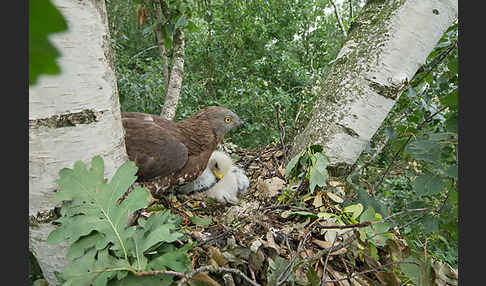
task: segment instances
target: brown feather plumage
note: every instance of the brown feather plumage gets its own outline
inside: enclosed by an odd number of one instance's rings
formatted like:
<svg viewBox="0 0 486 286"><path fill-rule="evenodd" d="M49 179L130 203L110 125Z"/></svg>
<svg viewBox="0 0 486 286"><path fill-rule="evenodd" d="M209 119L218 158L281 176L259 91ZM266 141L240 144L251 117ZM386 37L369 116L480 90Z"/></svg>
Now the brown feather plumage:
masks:
<svg viewBox="0 0 486 286"><path fill-rule="evenodd" d="M137 174L140 181L156 181L158 189L154 195L174 186L193 181L203 172L211 155L226 133L235 127L241 126L242 122L235 113L223 107L212 106L202 109L193 116L184 120L177 122L166 120L156 115L132 112L122 112L122 121L125 132L125 141L128 155L130 160L134 161L139 169ZM226 121L229 116L229 122Z"/></svg>

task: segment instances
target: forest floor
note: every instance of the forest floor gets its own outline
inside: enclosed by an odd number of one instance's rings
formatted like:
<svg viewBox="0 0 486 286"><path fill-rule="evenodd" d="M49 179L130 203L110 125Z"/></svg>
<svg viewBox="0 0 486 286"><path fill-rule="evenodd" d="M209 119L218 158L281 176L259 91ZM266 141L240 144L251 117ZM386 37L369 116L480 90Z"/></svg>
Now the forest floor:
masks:
<svg viewBox="0 0 486 286"><path fill-rule="evenodd" d="M400 262L411 253L398 231L392 231L386 238L386 243L378 243L381 236L365 238L360 230L370 229L375 222L364 222L346 225L339 224L331 217L321 214L343 214L342 200L339 196L346 196L343 184L330 178L328 187L318 188L311 194L306 181L290 189L285 175L286 154L278 144L249 151L230 144L223 146L223 150L230 154L236 165L244 169L250 181L250 188L235 205L218 203L210 199L183 195L171 196L162 204L172 212L182 217L182 225L188 234L189 240L197 244L190 251L190 257L194 271L205 266L213 266L213 271L196 274L192 279L206 282L198 285L388 285L415 285L399 271ZM457 285L457 273L439 263L432 272L431 285Z"/></svg>

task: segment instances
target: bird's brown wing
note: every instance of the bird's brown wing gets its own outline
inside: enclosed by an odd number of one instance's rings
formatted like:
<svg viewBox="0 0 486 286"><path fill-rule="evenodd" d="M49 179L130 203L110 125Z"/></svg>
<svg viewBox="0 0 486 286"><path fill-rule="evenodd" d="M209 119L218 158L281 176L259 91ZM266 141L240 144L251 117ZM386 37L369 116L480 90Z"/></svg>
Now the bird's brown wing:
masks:
<svg viewBox="0 0 486 286"><path fill-rule="evenodd" d="M122 115L122 120L125 131L125 139L127 151L130 160L134 161L139 168L138 175L143 180L151 179L158 176L169 176L183 168L188 159L188 148L170 133L171 124L165 127L157 124L150 120L144 120L130 113L126 117L126 113Z"/></svg>

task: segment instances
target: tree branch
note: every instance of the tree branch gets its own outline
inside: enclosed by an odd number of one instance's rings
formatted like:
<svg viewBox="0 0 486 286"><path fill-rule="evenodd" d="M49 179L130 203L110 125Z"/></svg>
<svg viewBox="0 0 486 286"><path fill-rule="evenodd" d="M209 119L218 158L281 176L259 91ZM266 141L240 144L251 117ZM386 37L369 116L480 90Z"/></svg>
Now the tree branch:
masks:
<svg viewBox="0 0 486 286"><path fill-rule="evenodd" d="M336 18L340 28L345 38L347 37L347 33L342 21L340 14L338 10L337 6L333 0L329 0L329 2L333 5Z"/></svg>
<svg viewBox="0 0 486 286"><path fill-rule="evenodd" d="M368 274L366 273L376 272L381 270L386 267L393 265L400 264L413 264L421 266L418 263L414 262L401 261L399 262L392 262L378 267L373 269L360 272L353 274L347 277L333 280L328 280L324 282L331 282L333 283L345 280L352 279L356 279L359 275Z"/></svg>
<svg viewBox="0 0 486 286"><path fill-rule="evenodd" d="M252 280L239 270L237 269L220 267L210 266L203 266L193 271L188 274L184 275L184 279L180 280L177 286L181 286L188 282L193 276L199 273L208 271L210 272L214 272L218 273L227 272L239 275L251 285L254 286L259 286L261 285L257 283Z"/></svg>
<svg viewBox="0 0 486 286"><path fill-rule="evenodd" d="M281 146L284 152L284 156L285 162L288 162L287 157L287 149L284 143L285 134L285 130L282 126L280 120L280 105L277 101L275 104L277 126L279 133L280 140Z"/></svg>
<svg viewBox="0 0 486 286"><path fill-rule="evenodd" d="M322 281L321 285L324 286L325 286L326 282L327 282L325 278L326 277L326 273L329 256L330 256L331 252L329 251L326 256L325 262L323 268ZM335 235L335 236L331 245L330 249L332 249L334 246L336 240L338 236L339 235Z"/></svg>
<svg viewBox="0 0 486 286"><path fill-rule="evenodd" d="M309 236L312 231L312 229L308 231L304 237L304 239L300 242L296 252L295 252L285 270L281 273L277 279L278 282L277 282L276 286L279 286L286 282L289 277L291 273L290 271L289 271L295 262L296 259L306 242ZM281 278L285 275L284 279ZM289 250L290 252L290 247Z"/></svg>
<svg viewBox="0 0 486 286"><path fill-rule="evenodd" d="M184 54L185 40L184 33L183 29L179 28L174 31L173 53L172 62L172 68L170 73L169 82L167 88L167 92L165 96L164 105L161 112L161 116L169 120L173 120L175 116L180 94L180 90L182 85L183 74L184 70Z"/></svg>

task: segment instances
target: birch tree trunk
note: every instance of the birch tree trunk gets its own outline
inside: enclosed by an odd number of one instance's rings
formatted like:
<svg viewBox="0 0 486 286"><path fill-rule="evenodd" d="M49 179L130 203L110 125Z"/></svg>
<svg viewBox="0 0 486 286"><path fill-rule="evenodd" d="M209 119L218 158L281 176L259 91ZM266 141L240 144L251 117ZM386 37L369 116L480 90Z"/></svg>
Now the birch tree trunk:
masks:
<svg viewBox="0 0 486 286"><path fill-rule="evenodd" d="M101 154L105 163L105 176L110 179L117 168L127 160L116 82L105 4L104 0L77 1L73 0L51 0L64 16L68 24L68 32L53 35L51 40L61 53L58 63L61 69L61 74L57 76L41 76L37 84L29 88L29 247L38 260L49 286L58 284L53 271L62 271L67 262L65 258L68 244L49 245L45 243L47 236L54 229L51 223L54 205L52 198L57 187L56 181L59 177L58 172L65 167L72 168L75 161L80 160L88 164L93 156Z"/></svg>
<svg viewBox="0 0 486 286"><path fill-rule="evenodd" d="M458 0L376 0L367 2L348 32L348 36L333 65L331 70L321 86L321 94L313 109L311 119L301 134L297 135L292 146L291 155L295 155L308 144L322 144L325 152L329 157L331 169L340 173L354 164L397 100L407 83L425 61L427 57L443 34L458 16Z"/></svg>
<svg viewBox="0 0 486 286"><path fill-rule="evenodd" d="M173 48L172 67L170 72L169 81L167 92L165 96L164 105L161 112L161 116L169 120L173 120L175 116L176 111L179 99L183 76L184 68L184 33L183 29L178 28L180 29L176 29L174 36Z"/></svg>

